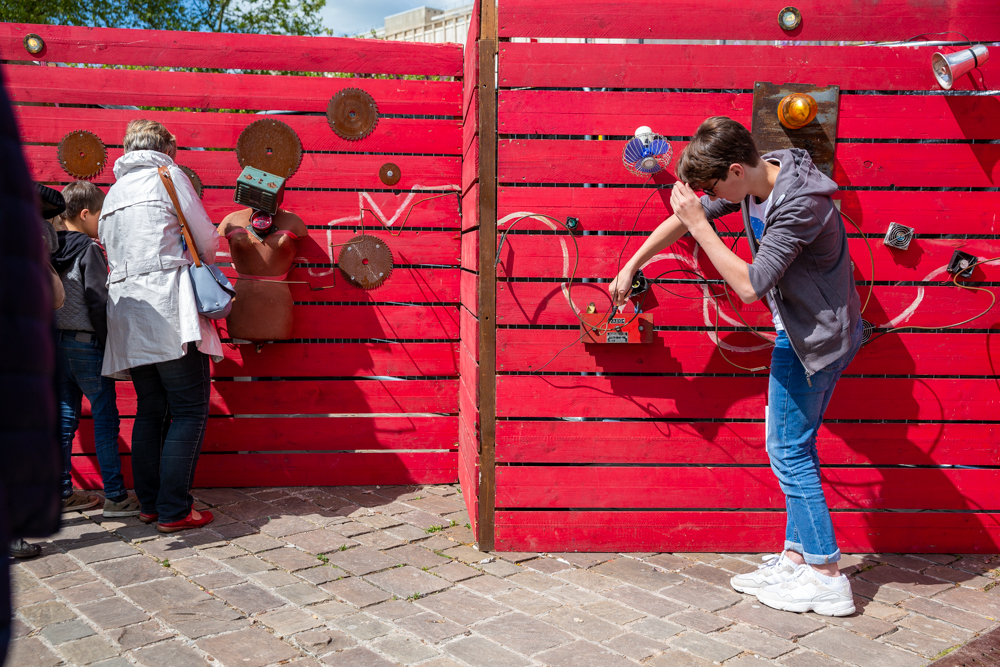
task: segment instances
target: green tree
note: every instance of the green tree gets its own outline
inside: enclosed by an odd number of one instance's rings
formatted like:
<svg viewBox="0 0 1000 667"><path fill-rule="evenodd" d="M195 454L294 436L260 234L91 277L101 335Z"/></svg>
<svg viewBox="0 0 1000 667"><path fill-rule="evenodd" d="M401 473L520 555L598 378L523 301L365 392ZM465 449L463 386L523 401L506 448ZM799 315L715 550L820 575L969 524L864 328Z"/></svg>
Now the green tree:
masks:
<svg viewBox="0 0 1000 667"><path fill-rule="evenodd" d="M9 22L171 30L304 35L314 35L324 33L319 12L327 4L325 0L50 0L0 0L0 21Z"/></svg>

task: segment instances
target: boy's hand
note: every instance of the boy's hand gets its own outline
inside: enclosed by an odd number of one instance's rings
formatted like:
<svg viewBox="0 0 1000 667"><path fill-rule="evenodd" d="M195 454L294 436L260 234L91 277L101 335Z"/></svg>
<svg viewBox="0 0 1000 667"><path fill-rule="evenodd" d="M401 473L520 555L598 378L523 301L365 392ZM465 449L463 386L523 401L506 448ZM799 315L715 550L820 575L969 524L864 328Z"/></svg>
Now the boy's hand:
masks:
<svg viewBox="0 0 1000 667"><path fill-rule="evenodd" d="M626 267L613 279L609 285L609 291L612 301L617 308L625 304L632 289L632 281L635 271Z"/></svg>
<svg viewBox="0 0 1000 667"><path fill-rule="evenodd" d="M693 227L707 222L703 207L699 199L689 185L678 181L673 186L670 201L671 206L675 214L685 227L689 230Z"/></svg>

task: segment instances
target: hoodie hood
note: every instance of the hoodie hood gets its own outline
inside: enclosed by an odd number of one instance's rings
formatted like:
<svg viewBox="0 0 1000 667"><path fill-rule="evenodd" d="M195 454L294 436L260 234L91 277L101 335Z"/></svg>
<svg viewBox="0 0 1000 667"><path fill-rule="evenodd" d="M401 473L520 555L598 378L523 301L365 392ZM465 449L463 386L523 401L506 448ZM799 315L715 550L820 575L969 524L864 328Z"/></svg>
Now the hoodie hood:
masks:
<svg viewBox="0 0 1000 667"><path fill-rule="evenodd" d="M113 170L116 179L122 179L125 175L134 170L147 168L173 165L174 161L167 155L158 151L148 150L139 150L127 153L116 160Z"/></svg>
<svg viewBox="0 0 1000 667"><path fill-rule="evenodd" d="M58 246L51 256L51 262L55 270L59 273L63 273L71 268L75 260L91 246L93 240L84 233L75 231L57 231Z"/></svg>
<svg viewBox="0 0 1000 667"><path fill-rule="evenodd" d="M773 201L776 209L780 202L786 204L788 200L805 196L831 196L838 188L837 184L832 180L819 171L806 150L794 148L770 152L761 157L765 160L775 160L781 163L782 167L775 184Z"/></svg>

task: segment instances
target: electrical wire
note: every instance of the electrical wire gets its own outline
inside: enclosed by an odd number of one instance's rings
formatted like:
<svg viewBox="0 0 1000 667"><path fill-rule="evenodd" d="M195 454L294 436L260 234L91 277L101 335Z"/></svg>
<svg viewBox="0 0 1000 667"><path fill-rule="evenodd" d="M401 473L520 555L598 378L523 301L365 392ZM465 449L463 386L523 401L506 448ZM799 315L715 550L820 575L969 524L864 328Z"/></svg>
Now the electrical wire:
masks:
<svg viewBox="0 0 1000 667"><path fill-rule="evenodd" d="M862 231L859 225L848 215L842 211L838 211L842 217L846 218L858 230L866 244L870 258L871 265L871 269L868 294L861 308L860 313L864 313L872 296L874 283L875 265L874 254L870 243L867 237Z"/></svg>
<svg viewBox="0 0 1000 667"><path fill-rule="evenodd" d="M450 191L444 193L428 197L409 205L407 212L398 230L394 233L389 223L382 219L377 212L366 207L361 207L360 212L360 223L363 227L364 219L364 212L366 211L372 214L389 232L390 236L397 237L401 234L405 226L409 216L415 206L416 206L435 199L460 193Z"/></svg>

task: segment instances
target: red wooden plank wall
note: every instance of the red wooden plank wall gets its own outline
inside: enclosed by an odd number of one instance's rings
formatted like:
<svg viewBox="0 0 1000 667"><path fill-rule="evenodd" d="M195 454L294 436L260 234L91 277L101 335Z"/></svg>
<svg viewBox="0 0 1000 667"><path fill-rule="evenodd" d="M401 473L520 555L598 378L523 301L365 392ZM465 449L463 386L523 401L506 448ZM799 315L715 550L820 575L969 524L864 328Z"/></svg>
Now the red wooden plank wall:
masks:
<svg viewBox="0 0 1000 667"><path fill-rule="evenodd" d="M0 23L0 57L35 179L61 187L72 179L58 166L56 143L71 130L88 129L105 141L111 161L120 155L125 126L135 117L160 120L178 137L179 162L196 170L205 185L204 204L215 222L234 209L232 184L240 169L234 150L239 133L265 109L297 112L279 117L296 131L306 151L301 166L290 182L284 205L303 217L311 232L300 244L299 263L288 278L332 289L312 292L307 285L294 285L294 340L262 346L227 345L225 361L213 366L212 416L195 482L200 486L454 483L458 475L462 220L460 215L464 71L461 46L364 40L93 29ZM336 246L356 234L362 205L394 223L388 230L368 212L362 221L367 233L386 239L394 254L395 268L390 279L376 291L357 290L336 274ZM349 86L370 92L383 115L373 133L359 142L346 142L331 131L324 114L333 94ZM74 448L74 472L81 485L100 486L91 419L83 419ZM122 422L121 449L127 478L135 395L130 383L117 385ZM29 31L41 35L47 46L40 62L30 63L22 39ZM403 179L391 190L378 179L379 166L390 161L399 165ZM455 193L414 207L403 229L399 229L411 205L440 192ZM216 69L215 74L169 71L191 66ZM108 167L94 181L105 188L114 182ZM286 75L253 74L243 70L281 70ZM134 105L142 109L104 109L101 105ZM308 75L335 71L339 76Z"/></svg>
<svg viewBox="0 0 1000 667"><path fill-rule="evenodd" d="M680 0L670 11L684 21L638 19L663 13L653 0L584 3L559 0L500 0L499 98L498 225L502 231L526 213L579 218L582 231L573 239L546 220L525 219L510 231L499 252L497 310L496 546L502 551L588 551L768 550L780 542L784 524L783 501L764 453L765 374L747 372L725 362L714 342L717 316L727 357L748 368L768 364L769 349L742 326L771 326L764 306L714 301L683 276L655 294L656 339L652 345L584 346L572 308L607 310L606 281L668 214L669 191L627 174L619 159L626 137L642 124L672 138L676 157L705 116L726 114L750 126L754 81L838 84L842 90L835 171L842 208L863 230L848 229L861 299L875 280L864 317L877 325L941 326L974 316L990 306L990 294L951 287L944 268L956 247L984 258L1000 256L997 208L1000 204L1000 94L985 68L958 81L955 95L939 95L929 66L934 47L708 45L639 43L644 40L900 40L924 32L959 30L980 41L1000 40L1000 7L987 0L950 0L931 7L913 0L891 0L859 10L817 1L799 3L803 26L790 35L777 28L776 5L749 0L744 11L732 13L730 3ZM984 316L960 328L887 334L863 348L837 389L818 441L826 488L843 551L996 552L1000 544L1000 461L998 303ZM679 243L644 270L648 277L676 268L697 268L710 278L719 278L691 243ZM891 251L880 242L891 221L915 227L918 236L907 252ZM996 293L1000 268L979 266L969 283ZM722 222L742 230L738 215ZM579 250L575 283L567 286ZM748 257L744 240L736 250Z"/></svg>
<svg viewBox="0 0 1000 667"><path fill-rule="evenodd" d="M460 348L458 477L473 531L478 535L479 506L480 444L481 440L479 412L479 321L478 317L479 249L479 170L478 155L479 133L479 104L478 81L479 71L480 1L476 0L470 20L470 28L465 48L464 73L462 146L464 158L462 174L463 211L462 220L460 317L461 341Z"/></svg>

